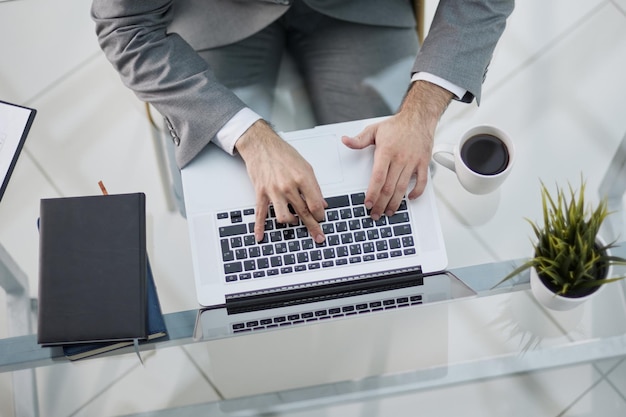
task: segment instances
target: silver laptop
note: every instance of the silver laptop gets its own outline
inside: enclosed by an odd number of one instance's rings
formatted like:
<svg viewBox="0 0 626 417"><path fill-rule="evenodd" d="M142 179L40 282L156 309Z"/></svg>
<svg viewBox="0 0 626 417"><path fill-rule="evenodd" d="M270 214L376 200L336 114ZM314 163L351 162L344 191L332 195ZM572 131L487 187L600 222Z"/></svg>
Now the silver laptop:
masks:
<svg viewBox="0 0 626 417"><path fill-rule="evenodd" d="M448 274L437 274L446 268L447 258L433 191L430 180L422 196L413 201L405 200L395 216L374 221L368 216L362 199L370 179L374 149L352 150L341 143L341 135L357 135L364 127L382 119L370 119L322 126L280 135L295 147L311 164L329 206L323 226L327 241L321 245L315 244L303 225L289 226L278 224L270 215L266 222L266 237L262 243L256 243L253 234L255 195L242 158L229 156L211 144L181 171L198 303L207 310L226 307L220 314L228 316L230 323L226 331L221 325L217 333L250 331L304 323L365 312L360 310L376 311L465 295L472 292ZM424 279L435 274L439 279Z"/></svg>
<svg viewBox="0 0 626 417"><path fill-rule="evenodd" d="M29 131L35 116L36 110L13 104L2 101L0 101L0 201L3 196L16 163Z"/></svg>

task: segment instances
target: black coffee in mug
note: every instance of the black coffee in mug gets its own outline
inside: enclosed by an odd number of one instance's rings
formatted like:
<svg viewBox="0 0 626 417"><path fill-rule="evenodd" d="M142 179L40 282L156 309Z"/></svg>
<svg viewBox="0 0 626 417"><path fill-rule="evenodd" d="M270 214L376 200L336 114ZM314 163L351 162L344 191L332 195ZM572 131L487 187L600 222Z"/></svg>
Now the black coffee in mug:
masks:
<svg viewBox="0 0 626 417"><path fill-rule="evenodd" d="M509 161L509 154L506 146L498 137L488 134L476 134L463 143L460 153L461 157L465 164L474 172L484 175L495 175L505 170Z"/></svg>

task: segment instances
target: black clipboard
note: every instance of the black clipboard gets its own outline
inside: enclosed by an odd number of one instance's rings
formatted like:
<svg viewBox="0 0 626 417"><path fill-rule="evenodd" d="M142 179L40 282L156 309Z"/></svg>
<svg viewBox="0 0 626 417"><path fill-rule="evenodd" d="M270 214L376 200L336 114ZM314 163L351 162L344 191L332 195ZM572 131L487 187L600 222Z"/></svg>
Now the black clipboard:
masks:
<svg viewBox="0 0 626 417"><path fill-rule="evenodd" d="M36 110L31 108L26 107L6 102L0 100L0 201L6 189L10 178L19 156L36 114Z"/></svg>

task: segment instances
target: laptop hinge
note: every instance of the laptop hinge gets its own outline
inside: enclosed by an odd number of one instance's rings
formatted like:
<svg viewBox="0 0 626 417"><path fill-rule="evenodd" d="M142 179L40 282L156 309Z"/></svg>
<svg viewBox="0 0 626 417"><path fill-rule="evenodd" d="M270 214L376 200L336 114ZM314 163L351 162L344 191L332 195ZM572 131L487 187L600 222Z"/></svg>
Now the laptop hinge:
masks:
<svg viewBox="0 0 626 417"><path fill-rule="evenodd" d="M226 296L226 306L228 314L234 314L276 308L348 297L414 286L423 285L423 276L421 266L388 271L321 281L299 285L275 288L259 291L244 293L230 294Z"/></svg>

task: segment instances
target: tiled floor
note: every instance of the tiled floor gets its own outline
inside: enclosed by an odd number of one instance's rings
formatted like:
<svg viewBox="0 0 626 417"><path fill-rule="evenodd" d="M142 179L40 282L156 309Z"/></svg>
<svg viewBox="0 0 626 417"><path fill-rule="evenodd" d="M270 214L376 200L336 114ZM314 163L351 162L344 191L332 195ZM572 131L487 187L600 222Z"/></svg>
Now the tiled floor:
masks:
<svg viewBox="0 0 626 417"><path fill-rule="evenodd" d="M149 250L163 308L167 313L196 307L186 223L176 212L170 211L160 183L151 133L142 104L123 86L98 49L89 15L89 2L78 0L20 0L0 2L0 99L35 107L40 110L0 209L0 241L30 279L31 295L37 295L37 233L35 223L40 198L100 193L96 182L103 180L110 192L146 192L149 218ZM484 89L481 108L454 103L444 117L437 134L437 141L457 137L469 127L479 123L493 123L512 133L519 144L518 164L532 167L538 177L557 168L564 177L576 180L582 167L566 164L568 155L597 147L612 149L625 133L624 109L626 54L626 0L555 1L520 0L495 54ZM415 415L418 409L425 415L528 416L620 416L626 414L626 361L605 362L468 384L416 394L292 414L300 416L366 416ZM211 361L203 344L159 350L146 356L143 368L132 355L37 369L39 404L42 416L116 416L204 402L219 398L206 374ZM435 177L446 236L455 236L447 241L451 267L525 256L525 248L513 239L487 240L495 223L488 220L502 211L521 210L518 218L533 216L517 207L517 197L499 194L500 201L478 200L462 192L452 176L444 173ZM0 417L13 416L11 374L0 374ZM564 142L554 149L541 149L541 135L562 135ZM527 235L526 223L510 224L510 234ZM0 337L6 337L6 316L0 313ZM476 246L469 257L463 247L468 240ZM6 299L0 290L0 312ZM514 172L509 181L522 183ZM426 2L430 15L435 2ZM470 333L471 328L457 330Z"/></svg>

